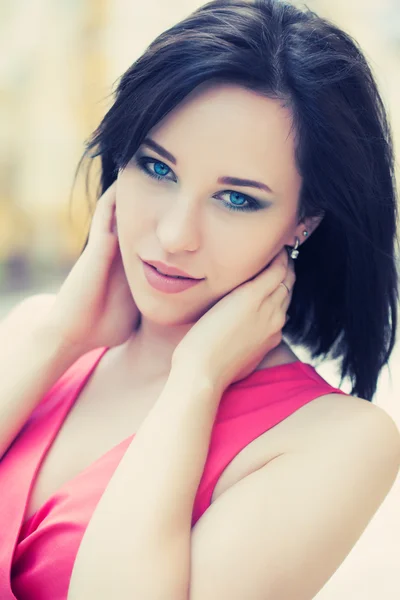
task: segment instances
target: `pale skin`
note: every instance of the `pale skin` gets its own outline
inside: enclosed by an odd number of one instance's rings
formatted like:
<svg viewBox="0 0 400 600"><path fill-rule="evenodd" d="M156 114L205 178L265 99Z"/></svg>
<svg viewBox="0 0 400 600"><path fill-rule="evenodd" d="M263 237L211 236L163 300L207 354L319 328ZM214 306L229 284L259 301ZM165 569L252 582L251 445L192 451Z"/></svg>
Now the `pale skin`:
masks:
<svg viewBox="0 0 400 600"><path fill-rule="evenodd" d="M136 303L142 315L142 324L139 332L125 345L126 365L135 364L154 373L168 373L173 351L197 319L221 297L263 269L285 245L293 247L296 235L303 242L303 231L312 232L318 224L318 219L298 222L297 213L301 179L294 164L294 142L290 133L291 115L276 102L235 86L203 86L150 133L149 137L169 151L178 160L175 165L144 144L135 155L139 159L147 157L161 161L169 168L162 182L147 177L133 158L118 178L116 212L119 241L127 278ZM197 277L205 277L206 281L187 293L168 296L149 292L138 256L145 259L157 259L181 268ZM231 190L250 196L262 204L261 210L250 212L230 212L223 202L233 205ZM224 174L264 182L274 193L252 188L216 183ZM145 168L154 173L154 163L148 162Z"/></svg>
<svg viewBox="0 0 400 600"><path fill-rule="evenodd" d="M295 166L290 113L274 101L234 85L202 86L152 131L148 136L175 157L175 163L148 146L139 148L137 158L147 157L150 172L156 163L166 174L162 181L148 177L133 159L116 179L115 213L119 245L129 290L141 317L140 327L118 349L118 367L128 380L133 365L148 378L165 378L166 386L123 457L94 513L76 557L68 599L119 597L152 600L243 600L310 600L327 581L351 549L391 487L399 467L400 447L398 432L386 413L358 398L349 398L344 412L334 413L329 428L318 428L295 453L284 454L233 486L216 501L191 531L190 524L194 500L207 455L213 423L222 394L227 385L255 369L293 360L293 354L280 337L291 295L279 283L284 280L291 291L296 279L284 246L292 246L306 228L310 236L320 221L316 219L298 220L298 200L302 180ZM165 295L148 287L139 258L164 261L206 280L182 294ZM257 199L264 208L253 212L232 212L225 208L233 191ZM273 191L217 183L220 176L242 177L264 183Z"/></svg>

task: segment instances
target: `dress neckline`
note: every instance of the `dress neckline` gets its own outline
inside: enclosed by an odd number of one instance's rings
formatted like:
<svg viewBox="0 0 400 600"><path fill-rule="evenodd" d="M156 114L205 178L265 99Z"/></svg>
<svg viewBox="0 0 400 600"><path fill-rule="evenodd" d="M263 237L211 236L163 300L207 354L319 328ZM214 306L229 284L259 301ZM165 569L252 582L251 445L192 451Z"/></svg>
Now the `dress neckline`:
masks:
<svg viewBox="0 0 400 600"><path fill-rule="evenodd" d="M230 385L230 388L246 387L258 382L263 382L269 378L276 379L283 376L289 375L297 371L305 371L309 374L315 371L314 367L310 363L305 363L300 360L296 360L289 363L284 363L277 365L275 365L254 371L249 375L243 379Z"/></svg>
<svg viewBox="0 0 400 600"><path fill-rule="evenodd" d="M264 382L270 378L275 379L279 377L285 376L304 368L314 370L312 366L299 360L291 362L275 365L254 371L240 381L231 384L226 389L224 394L230 390L247 387L249 387L260 382ZM66 482L38 509L22 524L20 534L20 539L26 536L34 520L48 504L78 477L82 476L85 472L118 448L123 445L128 443L135 435L134 433L127 437L104 453L70 480ZM76 361L75 366L85 357L88 363L88 367L85 365L83 377L81 374L79 383L72 392L68 401L69 407L67 413L71 410L78 396L98 366L101 360L111 347L102 347L90 352L95 354L95 359L89 361L86 354ZM57 428L55 435L46 452L42 455L41 462L43 462L45 456L54 442L62 425L62 421ZM31 493L33 485L32 481L28 497Z"/></svg>
<svg viewBox="0 0 400 600"><path fill-rule="evenodd" d="M267 367L252 372L243 379L229 385L227 389L234 387L244 387L248 386L249 382L253 383L253 381L264 381L267 376L276 377L277 374L284 373L289 373L304 369L308 374L311 371L315 371L314 367L310 364L297 359L297 360ZM89 374L91 374L98 365L98 364L103 357L113 347L103 347L97 350L101 352L95 361L94 367L89 369Z"/></svg>

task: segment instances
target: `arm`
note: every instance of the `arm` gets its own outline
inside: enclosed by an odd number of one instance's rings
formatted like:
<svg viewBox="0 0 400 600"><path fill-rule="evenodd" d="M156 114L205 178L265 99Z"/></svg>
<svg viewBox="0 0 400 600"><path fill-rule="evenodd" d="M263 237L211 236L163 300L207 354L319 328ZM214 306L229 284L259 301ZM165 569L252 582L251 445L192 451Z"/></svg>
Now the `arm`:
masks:
<svg viewBox="0 0 400 600"><path fill-rule="evenodd" d="M353 413L344 406L341 423L332 421L333 410L326 425L319 428L302 447L281 455L230 488L218 498L198 521L192 531L190 600L312 600L331 578L354 547L392 487L400 468L400 434L391 418L383 411L363 400L366 405ZM370 577L380 576L378 571ZM351 404L354 398L347 398Z"/></svg>
<svg viewBox="0 0 400 600"><path fill-rule="evenodd" d="M80 356L80 352L64 346L56 332L47 327L41 319L44 306L48 307L48 297L35 296L25 300L22 304L16 307L2 323L0 329L2 346L0 352L0 457L2 457L23 426L30 415L43 396L62 375Z"/></svg>
<svg viewBox="0 0 400 600"><path fill-rule="evenodd" d="M80 546L73 571L68 600L79 600L94 597L98 600L110 598L152 600L241 600L311 600L338 568L359 538L391 488L399 470L400 456L399 433L391 418L382 410L349 397L350 411L344 403L336 421L320 428L303 449L280 456L232 486L214 502L191 531L190 526L193 501L205 462L211 429L219 397L206 383L203 387L172 378L123 458L97 507Z"/></svg>
<svg viewBox="0 0 400 600"><path fill-rule="evenodd" d="M194 501L206 461L212 429L222 393L213 387L208 378L172 370L166 386L127 450L97 506L86 530L77 554L70 583L68 600L81 600L92 597L100 600L117 596L120 600L136 598L147 600L187 600L190 576L191 519Z"/></svg>

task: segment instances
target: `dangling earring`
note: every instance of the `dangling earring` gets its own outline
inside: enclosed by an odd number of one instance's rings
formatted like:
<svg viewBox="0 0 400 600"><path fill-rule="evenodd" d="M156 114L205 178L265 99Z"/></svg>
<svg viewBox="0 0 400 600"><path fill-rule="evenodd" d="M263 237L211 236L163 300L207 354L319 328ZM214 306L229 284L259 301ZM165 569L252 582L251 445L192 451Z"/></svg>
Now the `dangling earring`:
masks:
<svg viewBox="0 0 400 600"><path fill-rule="evenodd" d="M295 239L295 245L290 252L290 257L294 260L298 258L299 254L299 249L298 251L299 243L299 239L297 236Z"/></svg>
<svg viewBox="0 0 400 600"><path fill-rule="evenodd" d="M295 237L295 245L289 253L290 257L294 260L298 258L299 254L299 250L298 250L300 242L299 238L297 237ZM306 230L303 231L303 236L306 237L308 236L308 231Z"/></svg>

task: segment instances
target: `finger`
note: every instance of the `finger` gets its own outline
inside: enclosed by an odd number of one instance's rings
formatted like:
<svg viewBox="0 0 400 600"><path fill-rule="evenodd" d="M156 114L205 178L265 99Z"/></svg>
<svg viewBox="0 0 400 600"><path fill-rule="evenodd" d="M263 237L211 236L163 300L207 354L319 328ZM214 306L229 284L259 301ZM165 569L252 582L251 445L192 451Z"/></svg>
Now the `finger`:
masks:
<svg viewBox="0 0 400 600"><path fill-rule="evenodd" d="M286 296L284 296L284 297L292 295L291 294L291 290L287 283L284 281L280 283L279 286L282 286L286 291Z"/></svg>
<svg viewBox="0 0 400 600"><path fill-rule="evenodd" d="M270 295L270 299L277 302L281 307L287 308L290 304L293 293L293 289L295 284L296 277L294 269L294 263L293 259L289 259L288 269L284 280L279 283L277 289Z"/></svg>
<svg viewBox="0 0 400 600"><path fill-rule="evenodd" d="M285 246L283 246L276 256L273 259L270 264L273 265L280 265L286 268L288 267L289 261L289 256Z"/></svg>
<svg viewBox="0 0 400 600"><path fill-rule="evenodd" d="M273 321L279 324L277 328L281 327L281 329L284 327L287 321L287 312L291 302L291 294L289 295L283 286L279 285L277 289L270 295L268 302L269 309L267 310L269 320L271 317L271 313L273 316ZM272 314L271 311L271 303L273 305ZM266 308L267 304L264 305Z"/></svg>
<svg viewBox="0 0 400 600"><path fill-rule="evenodd" d="M115 210L116 194L116 180L103 194L98 200L95 209L91 224L89 238L92 239L97 238L98 235L102 236L105 233L109 233L112 229L112 222Z"/></svg>
<svg viewBox="0 0 400 600"><path fill-rule="evenodd" d="M289 287L289 293L286 287L287 283L281 282L278 287L269 297L268 301L275 303L277 307L286 309L289 307L292 297L292 291Z"/></svg>
<svg viewBox="0 0 400 600"><path fill-rule="evenodd" d="M99 199L98 202L105 203L112 203L115 198L115 194L116 190L117 180L114 180L112 184L105 190Z"/></svg>
<svg viewBox="0 0 400 600"><path fill-rule="evenodd" d="M294 260L290 258L289 260L288 267L286 275L284 279L281 283L286 287L284 288L288 290L288 294L291 296L293 292L294 284L295 286L296 276L294 264Z"/></svg>
<svg viewBox="0 0 400 600"><path fill-rule="evenodd" d="M287 295L291 298L296 278L294 263L294 260L288 257L286 252L286 257L277 255L276 260L276 269L273 278L273 282L270 282L276 287L270 293L270 295L279 288L278 292L274 297L282 302L285 301Z"/></svg>
<svg viewBox="0 0 400 600"><path fill-rule="evenodd" d="M271 296L271 301L276 301L279 306L286 310L287 310L290 305L292 299L293 293L294 284L290 288L288 282L282 282L278 287L278 289Z"/></svg>
<svg viewBox="0 0 400 600"><path fill-rule="evenodd" d="M256 293L252 286L254 286L256 290L259 290L261 300L267 298L287 276L288 262L289 258L286 250L284 249L279 252L263 270L254 276L249 282L252 287L252 293Z"/></svg>

